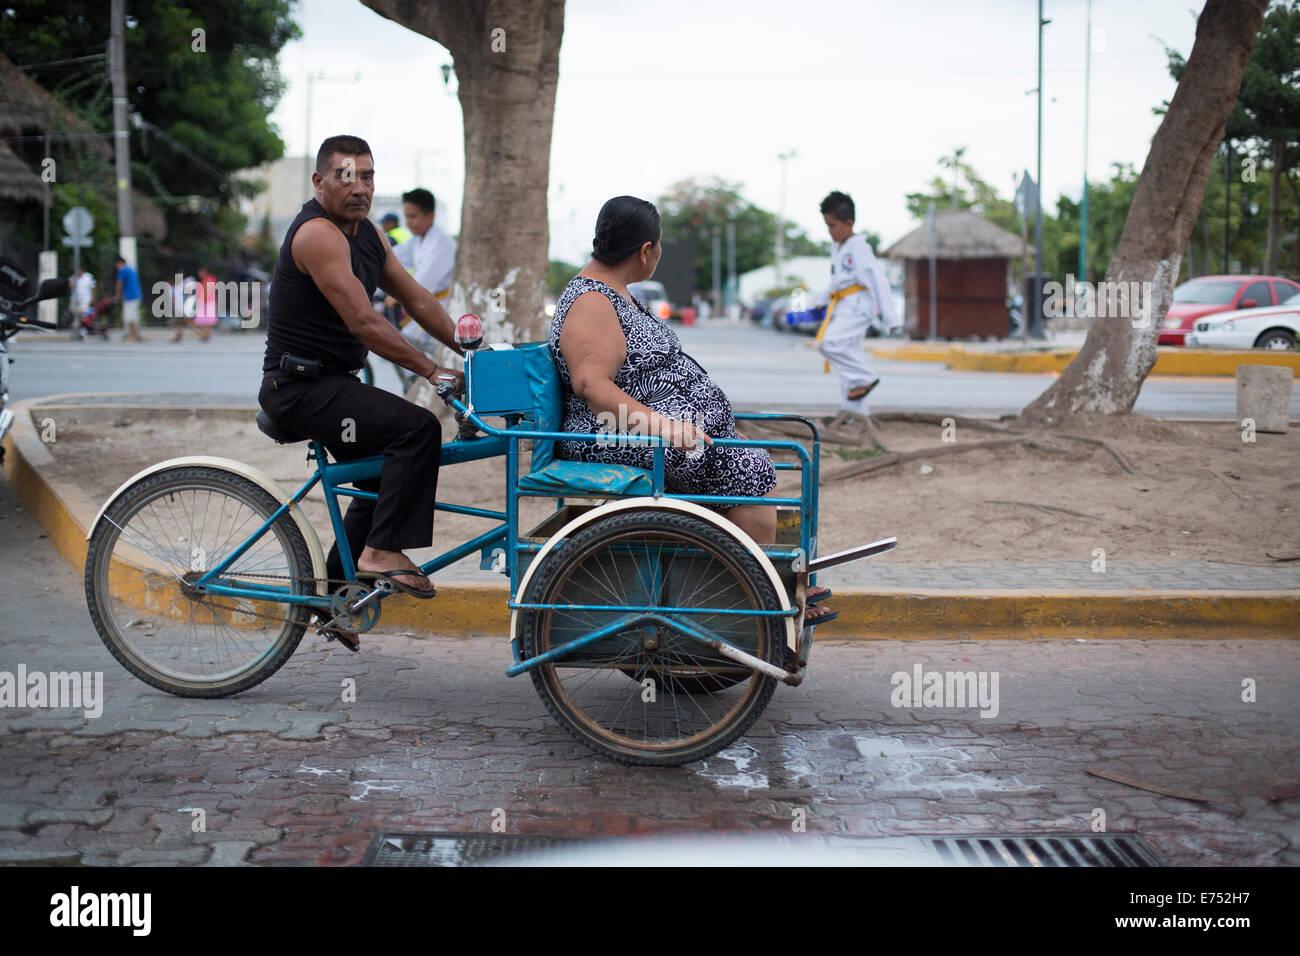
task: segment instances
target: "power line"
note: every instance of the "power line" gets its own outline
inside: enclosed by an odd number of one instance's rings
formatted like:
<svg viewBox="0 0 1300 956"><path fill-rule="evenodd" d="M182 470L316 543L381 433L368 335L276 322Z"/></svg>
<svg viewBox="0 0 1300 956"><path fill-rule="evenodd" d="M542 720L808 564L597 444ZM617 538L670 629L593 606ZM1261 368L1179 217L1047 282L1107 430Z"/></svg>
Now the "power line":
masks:
<svg viewBox="0 0 1300 956"><path fill-rule="evenodd" d="M89 55L66 59L17 66L16 68L21 71L25 71L90 61L103 60L107 58L107 54L103 53Z"/></svg>

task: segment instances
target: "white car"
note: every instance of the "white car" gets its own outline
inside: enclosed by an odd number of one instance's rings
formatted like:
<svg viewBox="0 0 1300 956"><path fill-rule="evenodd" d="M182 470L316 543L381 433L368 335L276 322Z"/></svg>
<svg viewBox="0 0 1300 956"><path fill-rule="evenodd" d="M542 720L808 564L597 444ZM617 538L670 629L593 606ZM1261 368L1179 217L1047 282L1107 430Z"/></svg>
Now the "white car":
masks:
<svg viewBox="0 0 1300 956"><path fill-rule="evenodd" d="M1300 293L1296 293L1278 306L1247 309L1216 313L1196 320L1186 342L1187 346L1244 349L1256 348L1286 350L1295 350L1300 339Z"/></svg>

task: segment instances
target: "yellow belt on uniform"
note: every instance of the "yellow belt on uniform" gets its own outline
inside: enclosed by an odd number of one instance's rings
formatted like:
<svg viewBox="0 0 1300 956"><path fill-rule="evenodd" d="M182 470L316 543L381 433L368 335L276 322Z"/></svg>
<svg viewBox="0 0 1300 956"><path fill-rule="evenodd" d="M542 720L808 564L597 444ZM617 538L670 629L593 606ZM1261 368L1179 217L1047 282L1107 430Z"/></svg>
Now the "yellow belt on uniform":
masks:
<svg viewBox="0 0 1300 956"><path fill-rule="evenodd" d="M404 310L401 319L400 317L398 328L404 328L411 320L411 318ZM449 298L450 288L448 287L435 293L435 297L441 300Z"/></svg>
<svg viewBox="0 0 1300 956"><path fill-rule="evenodd" d="M839 301L851 295L861 292L867 291L867 287L861 284L856 283L847 287L830 292L829 305L826 316L819 327L815 340L817 343L821 343L831 320L836 306ZM830 373L829 361L824 361L824 373Z"/></svg>

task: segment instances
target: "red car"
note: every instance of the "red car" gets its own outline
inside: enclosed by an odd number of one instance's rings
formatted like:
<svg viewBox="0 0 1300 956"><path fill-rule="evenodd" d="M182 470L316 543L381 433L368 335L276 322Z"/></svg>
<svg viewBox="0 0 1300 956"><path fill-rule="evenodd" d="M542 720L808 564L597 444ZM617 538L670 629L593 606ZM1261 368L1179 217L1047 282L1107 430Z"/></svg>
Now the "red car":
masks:
<svg viewBox="0 0 1300 956"><path fill-rule="evenodd" d="M1300 284L1286 278L1271 276L1218 275L1199 277L1188 281L1175 288L1172 303L1160 328L1157 345L1183 345L1196 320L1205 316L1220 312L1277 305L1300 291Z"/></svg>

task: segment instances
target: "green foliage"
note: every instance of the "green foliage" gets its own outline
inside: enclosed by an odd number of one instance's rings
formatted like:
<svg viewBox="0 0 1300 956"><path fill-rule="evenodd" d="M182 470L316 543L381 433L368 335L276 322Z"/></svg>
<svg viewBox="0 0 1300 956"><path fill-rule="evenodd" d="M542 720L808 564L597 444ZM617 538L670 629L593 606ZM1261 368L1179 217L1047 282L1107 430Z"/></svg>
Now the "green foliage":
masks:
<svg viewBox="0 0 1300 956"><path fill-rule="evenodd" d="M206 258L215 263L240 257L243 220L233 202L250 188L229 174L282 157L285 145L268 119L284 89L275 60L284 44L300 34L291 16L293 0L132 0L128 5L125 40L129 108L148 124L131 130L132 187L167 210L169 252ZM110 33L110 3L72 0L27 0L22 4L0 5L0 49L19 66L104 54ZM26 73L108 139L112 132L111 79L106 59L37 67ZM104 208L116 210L114 165L84 150L85 140L56 140L51 146L59 165L59 182L80 186L81 204L91 208L92 193ZM97 223L116 232L115 215L95 213ZM152 255L153 243L141 239L141 257Z"/></svg>
<svg viewBox="0 0 1300 956"><path fill-rule="evenodd" d="M1287 262L1289 240L1292 268L1278 267L1276 271L1300 273L1300 245L1295 238L1300 222L1300 73L1300 1L1284 0L1274 3L1267 12L1242 81L1241 91L1226 126L1222 150L1216 157L1203 200L1201 216L1188 247L1195 273L1263 270L1267 256L1267 211L1276 206L1280 219L1282 263ZM1180 80L1187 63L1179 52L1166 48L1170 75ZM1231 198L1224 180L1229 145L1233 151ZM1269 189L1274 162L1281 171L1281 187L1275 196ZM1228 249L1224 249L1224 221L1228 225Z"/></svg>
<svg viewBox="0 0 1300 956"><path fill-rule="evenodd" d="M1131 165L1115 163L1110 180L1106 182L1093 182L1089 184L1088 202L1089 206L1087 276L1078 276L1078 258L1081 204L1063 196L1058 199L1056 218L1053 223L1057 238L1054 259L1046 253L1048 248L1045 237L1045 256L1058 275L1073 274L1079 279L1094 282L1101 282L1118 245L1136 189L1138 174Z"/></svg>
<svg viewBox="0 0 1300 956"><path fill-rule="evenodd" d="M284 88L275 60L283 45L300 34L290 18L291 0L131 0L125 37L128 96L132 110L220 171L232 172L282 157L285 146L268 119ZM110 4L67 0L30 0L0 10L0 48L17 64L41 63L103 53L110 33ZM154 170L162 192L176 196L201 196L223 201L230 196L231 186L166 141L146 132L132 131L132 158ZM111 84L106 60L41 67L28 71L30 77L82 114L103 133L112 131ZM195 30L203 30L201 53Z"/></svg>
<svg viewBox="0 0 1300 956"><path fill-rule="evenodd" d="M713 237L716 230L719 236L724 282L727 270L726 229L729 215L734 218L736 271L738 275L774 263L774 249L778 215L759 208L740 195L741 183L729 183L716 177L709 183L701 183L693 178L674 183L657 201L665 237L675 239L695 238L698 250L694 270L695 288L702 290L711 288L713 279ZM787 220L784 253L786 257L829 254L827 243L813 240Z"/></svg>
<svg viewBox="0 0 1300 956"><path fill-rule="evenodd" d="M906 194L907 210L918 219L924 220L931 200L939 210L954 208L970 211L1013 233L1020 232L1020 219L1012 201L999 197L997 190L980 178L971 165L963 161L966 147L955 147L952 156L941 157L939 164L949 170L955 169L955 175L937 175L932 178L926 191Z"/></svg>
<svg viewBox="0 0 1300 956"><path fill-rule="evenodd" d="M546 282L546 290L548 295L558 298L569 281L583 268L560 260L549 260Z"/></svg>

